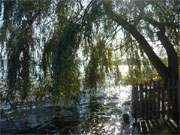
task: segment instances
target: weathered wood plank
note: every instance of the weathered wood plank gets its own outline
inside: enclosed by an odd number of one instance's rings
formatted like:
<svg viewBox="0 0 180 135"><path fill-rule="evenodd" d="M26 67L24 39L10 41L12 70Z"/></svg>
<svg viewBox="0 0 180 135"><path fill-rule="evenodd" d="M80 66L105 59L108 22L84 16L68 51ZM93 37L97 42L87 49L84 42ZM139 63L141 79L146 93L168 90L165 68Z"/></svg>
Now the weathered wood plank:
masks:
<svg viewBox="0 0 180 135"><path fill-rule="evenodd" d="M133 110L134 117L136 122L139 121L140 127L141 132L145 133L146 132L155 132L152 130L158 128L162 127L161 122L158 121L161 117L164 118L166 125L170 128L175 127L173 131L177 130L178 125L177 127L179 121L175 118L179 118L176 114L180 112L179 111L176 106L177 106L176 98L177 94L176 93L180 86L180 81L178 87L177 87L173 81L174 80L169 80L167 84L162 85L160 81L151 81L147 83L138 85L135 91L135 88L132 93L133 107L134 105ZM173 119L177 125L176 125L171 121L169 120ZM180 97L179 94L178 97ZM178 103L180 102L179 100Z"/></svg>

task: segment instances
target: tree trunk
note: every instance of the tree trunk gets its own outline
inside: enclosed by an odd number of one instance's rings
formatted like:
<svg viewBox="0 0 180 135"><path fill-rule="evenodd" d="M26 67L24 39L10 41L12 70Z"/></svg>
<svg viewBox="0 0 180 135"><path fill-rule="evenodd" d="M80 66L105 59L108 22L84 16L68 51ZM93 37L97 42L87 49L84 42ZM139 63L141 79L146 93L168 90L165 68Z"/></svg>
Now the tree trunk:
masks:
<svg viewBox="0 0 180 135"><path fill-rule="evenodd" d="M180 78L178 81L178 85L176 86L178 86L177 90L177 94L176 99L177 97L177 104L178 102L177 106L178 118L178 124L177 122L178 126L178 130L180 134L180 115L179 117L180 111Z"/></svg>
<svg viewBox="0 0 180 135"><path fill-rule="evenodd" d="M166 51L168 58L168 65L169 75L166 81L168 81L168 79L170 79L169 81L171 82L169 82L172 86L174 85L178 87L178 61L178 57L173 45L169 40L167 36L165 34L165 29L160 28L160 30L157 34L158 37ZM174 93L175 101L171 101L174 102L174 109L175 109L173 113L174 113L173 115L174 119L178 125L178 129L179 127L179 99L178 95L179 97L179 92L178 88L177 89L173 89L174 91Z"/></svg>
<svg viewBox="0 0 180 135"><path fill-rule="evenodd" d="M178 57L173 45L172 44L169 40L167 36L166 36L164 31L162 30L160 30L157 34L159 39L161 42L166 51L168 58L168 68L169 74L168 78L170 78L176 80L178 79Z"/></svg>

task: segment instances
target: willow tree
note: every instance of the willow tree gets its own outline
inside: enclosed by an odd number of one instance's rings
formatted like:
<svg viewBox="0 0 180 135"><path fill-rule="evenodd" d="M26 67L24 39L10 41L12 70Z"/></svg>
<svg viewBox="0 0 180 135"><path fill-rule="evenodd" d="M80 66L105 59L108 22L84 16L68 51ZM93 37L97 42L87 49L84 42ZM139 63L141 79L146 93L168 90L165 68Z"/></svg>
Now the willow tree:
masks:
<svg viewBox="0 0 180 135"><path fill-rule="evenodd" d="M91 80L92 75L99 77L92 81L92 84L96 87L97 82L103 82L107 66L111 64L110 59L107 57L114 48L114 39L118 37L119 25L123 33L127 32L135 42L135 44L131 44L131 40L129 40L129 44L120 44L134 52L131 57L134 61L140 57L138 53L139 49L146 55L151 63L162 78L166 81L170 78L177 79L178 77L178 59L176 50L178 49L179 43L179 23L178 6L176 2L168 0L164 1L148 0L143 1L129 0L130 1L122 0L91 0L83 4L83 0L71 1L73 0L67 0L27 1L21 1L14 0L10 1L3 1L4 7L3 25L1 28L1 38L2 44L6 44L7 48L8 64L8 75L7 77L9 90L8 93L8 98L11 99L19 92L22 100L26 99L29 90L30 80L30 72L32 68L32 49L42 52L42 60L39 60L40 66L43 70L45 75L40 77L44 79L50 77L53 81L53 86L50 92L55 96L70 97L70 95L78 95L80 87L79 72L78 63L76 58L79 47L85 48L90 48L89 55L90 60L86 70L86 81ZM45 38L43 45L39 45L41 41L35 41L34 33L37 31L35 25L40 26L43 19L47 20L47 24L41 29L48 29L48 35L47 37L43 31L40 32ZM155 44L152 48L151 43L157 44L155 43L160 42L167 54L168 63L167 66L153 49L156 45ZM94 40L97 35L100 35L101 40L94 44ZM108 42L112 42L113 45L107 49ZM50 29L47 28L48 23L50 23L53 22L50 26L49 24ZM135 47L137 51L133 51ZM136 68L137 70L141 70L140 68Z"/></svg>
<svg viewBox="0 0 180 135"><path fill-rule="evenodd" d="M167 34L170 34L169 29L171 30L171 34L173 33L174 36L178 37L177 35L177 31L179 31L179 27L180 27L178 22L179 18L177 10L174 10L177 8L177 4L173 1L132 1L116 1L116 4L119 3L117 7L112 1L108 0L104 0L103 2L106 13L109 17L110 18L116 22L121 26L134 37L139 44L140 48L142 48L145 53L148 57L152 64L155 68L161 77L165 80L172 78L176 80L178 77L178 60L177 53L174 46L178 46L179 42L174 42L178 44L173 44L173 39ZM143 27L145 27L145 25L152 25L148 27L150 28L150 30L154 32L152 36L156 36L159 40L166 51L168 59L168 65L167 67L154 51L147 39L152 37L148 37L145 33L143 35ZM162 10L167 10L170 12L165 12ZM144 31L148 31L147 26Z"/></svg>
<svg viewBox="0 0 180 135"><path fill-rule="evenodd" d="M167 1L162 0L158 1L154 0L150 1L136 1L132 0L128 1L116 1L112 2L112 0L103 0L104 9L109 18L116 22L118 24L126 31L131 34L134 39L138 42L140 48L144 51L151 63L165 82L165 84L169 83L173 85L177 85L177 80L179 76L178 69L179 65L178 62L179 62L176 48L179 48L179 42L180 44L179 35L180 24L179 21L179 2L170 0L165 0ZM153 49L150 43L151 42L154 43L153 38L160 42L166 52L167 59L169 64L166 65ZM175 102L176 110L174 116L178 117L179 113L178 106L178 96L176 96ZM175 95L178 95L178 90L175 90Z"/></svg>
<svg viewBox="0 0 180 135"><path fill-rule="evenodd" d="M41 14L47 12L48 4L49 6L48 1L42 3L30 1L3 1L4 8L3 23L3 24L0 30L1 30L1 45L5 45L5 47L7 54L7 59L8 63L7 68L8 76L7 74L8 86L7 99L10 100L15 100L16 95L20 96L21 101L25 100L28 95L28 94L30 87L30 72L31 54L30 50L36 46L33 37L33 24ZM3 46L0 47L3 48ZM41 9L40 7L41 4Z"/></svg>
<svg viewBox="0 0 180 135"><path fill-rule="evenodd" d="M126 76L122 79L123 83L127 84L134 85L146 82L150 80L155 80L160 79L155 69L150 63L150 62L146 56L144 52L139 46L136 40L134 40L130 33L126 32L125 31L123 41L120 46L121 46L121 54L125 54L126 55L126 59L129 70Z"/></svg>

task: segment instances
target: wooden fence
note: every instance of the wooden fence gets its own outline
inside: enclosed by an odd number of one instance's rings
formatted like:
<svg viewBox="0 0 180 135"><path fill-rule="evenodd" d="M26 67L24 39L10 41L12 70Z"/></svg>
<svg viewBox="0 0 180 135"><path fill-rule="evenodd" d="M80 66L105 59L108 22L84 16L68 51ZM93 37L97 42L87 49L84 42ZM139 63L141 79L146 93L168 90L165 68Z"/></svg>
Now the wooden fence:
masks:
<svg viewBox="0 0 180 135"><path fill-rule="evenodd" d="M140 120L154 120L162 118L172 120L178 125L178 112L177 105L178 107L177 94L177 81L171 80L170 80L165 84L163 84L159 81L152 81L142 84L134 86L133 85L132 94L132 112L133 116L135 119L135 123Z"/></svg>

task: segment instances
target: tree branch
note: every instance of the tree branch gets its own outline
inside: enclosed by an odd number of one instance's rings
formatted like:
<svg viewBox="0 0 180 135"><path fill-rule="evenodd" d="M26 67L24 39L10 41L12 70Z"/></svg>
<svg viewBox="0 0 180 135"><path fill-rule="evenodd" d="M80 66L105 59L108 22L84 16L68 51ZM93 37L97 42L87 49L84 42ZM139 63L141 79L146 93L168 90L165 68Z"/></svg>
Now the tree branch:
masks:
<svg viewBox="0 0 180 135"><path fill-rule="evenodd" d="M158 56L156 54L153 50L152 48L142 34L138 31L137 30L135 26L129 23L124 19L123 18L123 17L113 12L112 9L111 5L109 0L104 0L103 2L104 8L106 13L109 17L120 25L127 31L136 39L140 46L144 51L147 55L152 64L156 69L160 76L165 79L166 78L168 73L168 69Z"/></svg>

